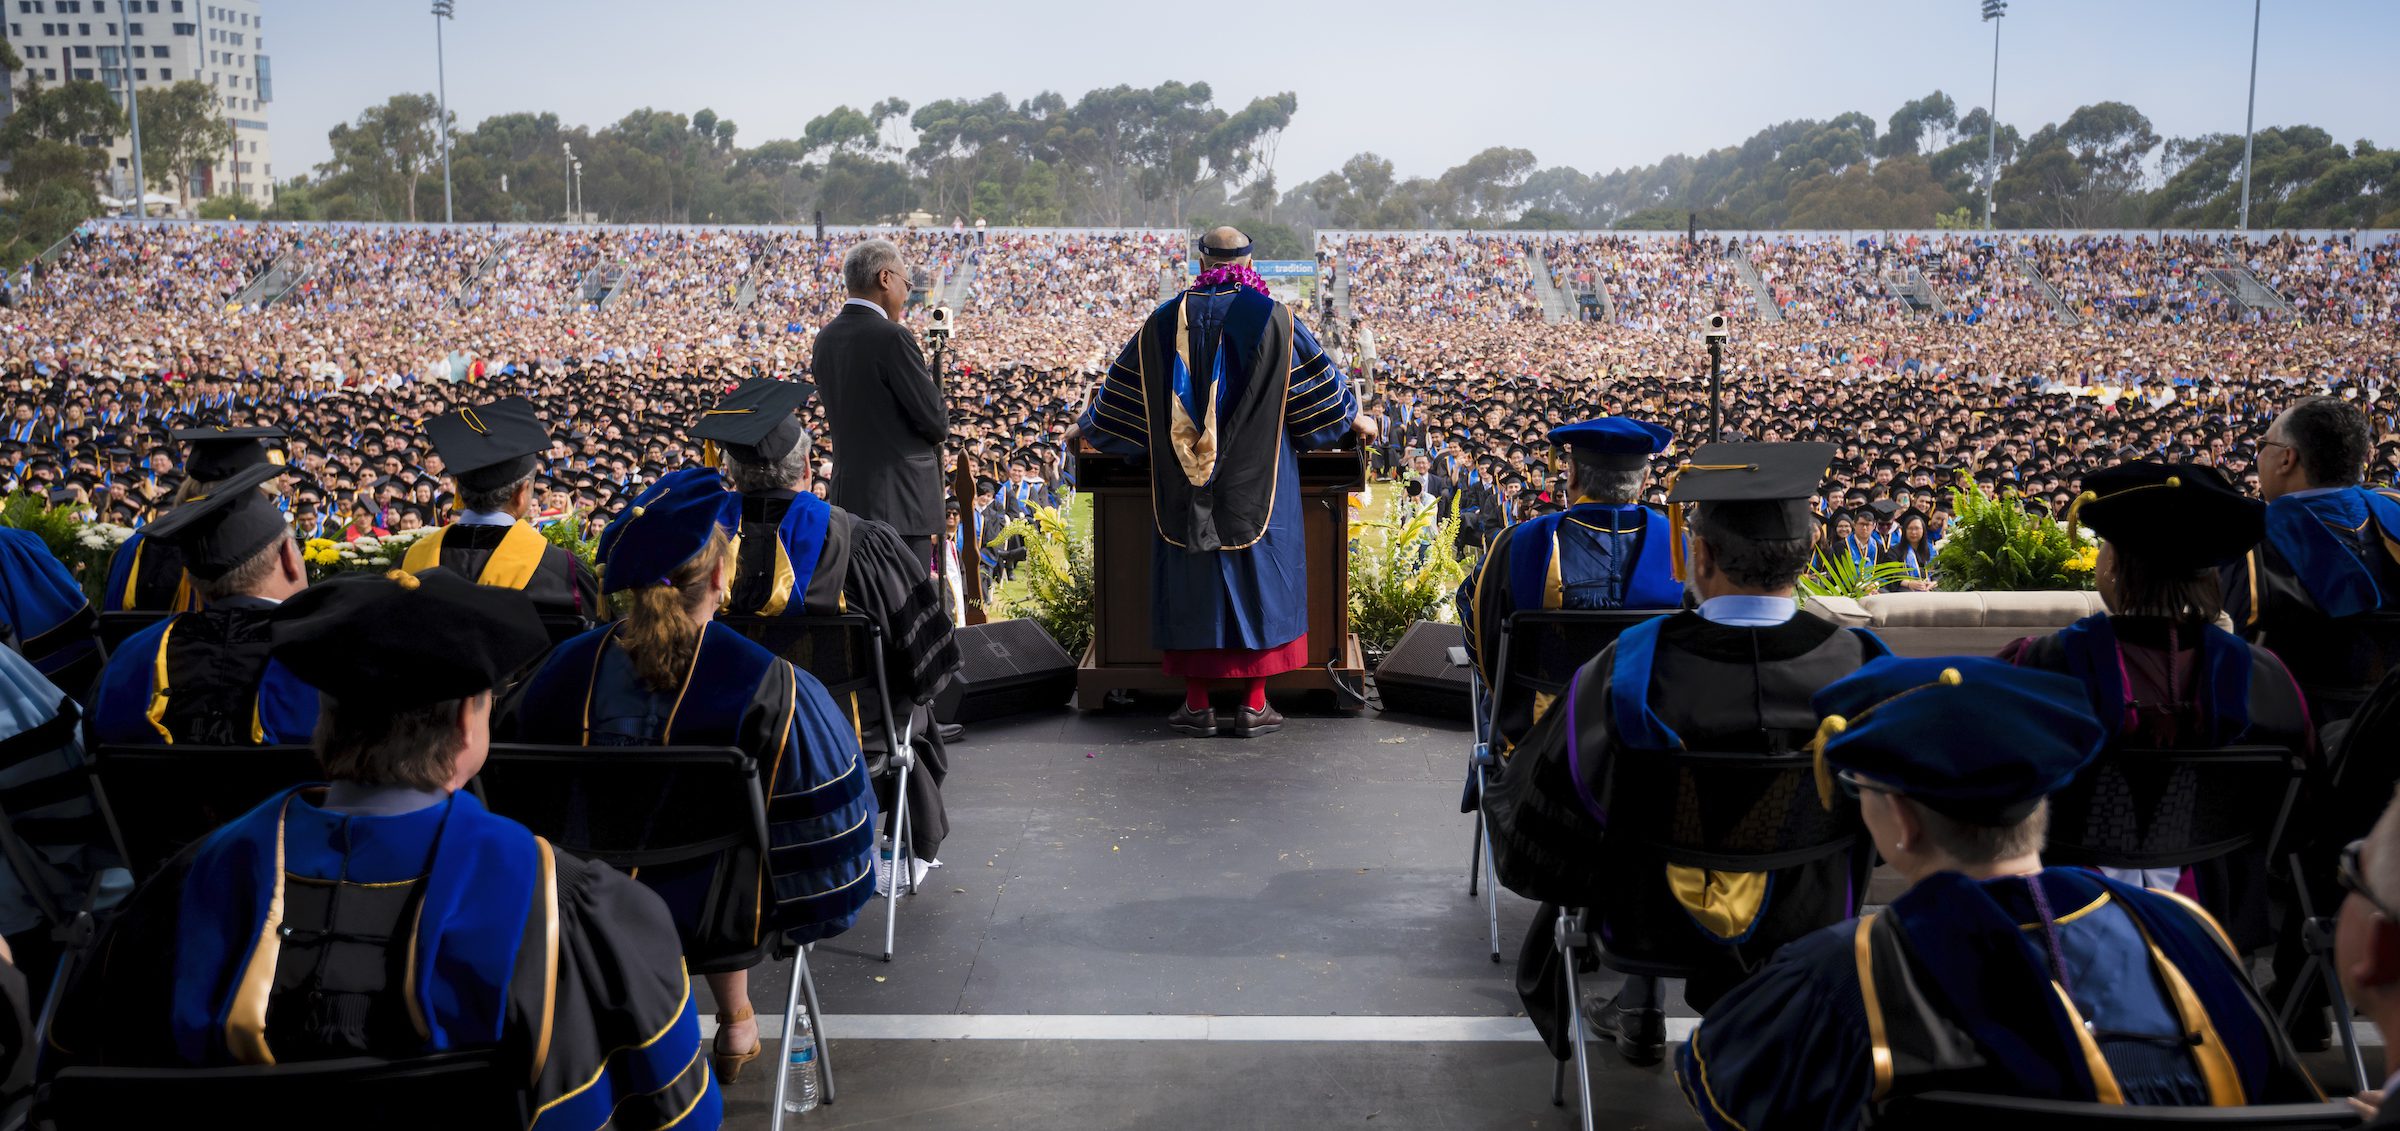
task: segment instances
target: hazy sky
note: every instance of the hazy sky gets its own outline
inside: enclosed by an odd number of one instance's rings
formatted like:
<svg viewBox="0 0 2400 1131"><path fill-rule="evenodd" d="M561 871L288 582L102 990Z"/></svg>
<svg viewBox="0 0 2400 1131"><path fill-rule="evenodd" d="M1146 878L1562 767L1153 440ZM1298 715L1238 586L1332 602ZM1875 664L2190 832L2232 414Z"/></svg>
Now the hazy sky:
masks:
<svg viewBox="0 0 2400 1131"><path fill-rule="evenodd" d="M1260 94L1295 90L1300 107L1277 160L1283 185L1309 180L1363 149L1390 157L1402 176L1435 174L1490 144L1528 147L1542 163L1602 171L1737 142L1772 121L1864 110L1881 122L1901 102L1941 88L1964 110L1985 104L1991 80L1992 33L1975 0L1794 0L1722 3L1539 0L1327 2L1311 0L1205 6L1071 0L865 4L799 0L460 0L446 34L450 107L464 128L498 112L556 110L568 124L604 125L641 106L689 113L706 106L738 122L740 144L796 135L823 110L897 95L914 104L1001 91L1013 102L1051 88L1073 99L1096 86L1206 80L1229 111ZM2148 114L2162 138L2242 129L2252 12L2251 0L2014 0L2001 32L2000 118L2028 132L2089 102L2121 99ZM272 116L277 177L285 179L327 158L326 130L402 89L435 89L435 34L427 0L265 0L266 46L277 81ZM2400 40L2400 1L2280 0L2265 7L2257 109L2259 126L2310 122L2346 144L2361 137L2400 146L2400 83L2388 54ZM1195 13L1222 13L1214 28Z"/></svg>

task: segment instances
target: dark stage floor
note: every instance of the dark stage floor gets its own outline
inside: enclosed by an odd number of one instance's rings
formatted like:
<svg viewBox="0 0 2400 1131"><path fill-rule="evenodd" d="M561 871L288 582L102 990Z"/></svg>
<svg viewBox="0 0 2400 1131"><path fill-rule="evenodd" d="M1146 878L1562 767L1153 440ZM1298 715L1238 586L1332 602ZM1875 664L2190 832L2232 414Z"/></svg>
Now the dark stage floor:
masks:
<svg viewBox="0 0 2400 1131"><path fill-rule="evenodd" d="M880 899L848 934L820 944L812 956L827 1021L839 1102L786 1126L830 1128L998 1128L1566 1128L1574 1111L1550 1105L1551 1062L1523 1019L1510 974L1532 905L1502 893L1500 965L1490 961L1481 904L1465 894L1472 818L1457 811L1468 731L1408 715L1294 718L1281 734L1253 740L1184 738L1163 726L1165 702L1154 713L1081 716L1064 711L978 725L952 751L951 836L920 894L902 898L894 961L879 962L885 915ZM1600 1128L1697 1127L1667 1070L1631 1068L1601 1048L1594 1066ZM777 1060L770 1052L728 1094L729 1126L763 1127ZM752 1001L771 1035L785 1006L780 969L753 975Z"/></svg>

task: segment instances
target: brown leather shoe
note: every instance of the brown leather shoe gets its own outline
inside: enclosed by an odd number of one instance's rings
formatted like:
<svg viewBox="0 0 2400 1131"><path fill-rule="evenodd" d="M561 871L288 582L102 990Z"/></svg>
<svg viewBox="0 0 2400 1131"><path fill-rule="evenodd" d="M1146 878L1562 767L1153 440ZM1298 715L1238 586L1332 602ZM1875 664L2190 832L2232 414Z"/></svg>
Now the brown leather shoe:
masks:
<svg viewBox="0 0 2400 1131"><path fill-rule="evenodd" d="M1231 726L1232 733L1237 737L1246 738L1275 733L1281 729L1285 720L1283 715L1270 705L1262 710L1253 710L1246 707L1239 709Z"/></svg>
<svg viewBox="0 0 2400 1131"><path fill-rule="evenodd" d="M1170 726L1188 736L1206 738L1216 737L1218 731L1217 719L1212 709L1194 710L1187 704L1178 707L1167 719Z"/></svg>

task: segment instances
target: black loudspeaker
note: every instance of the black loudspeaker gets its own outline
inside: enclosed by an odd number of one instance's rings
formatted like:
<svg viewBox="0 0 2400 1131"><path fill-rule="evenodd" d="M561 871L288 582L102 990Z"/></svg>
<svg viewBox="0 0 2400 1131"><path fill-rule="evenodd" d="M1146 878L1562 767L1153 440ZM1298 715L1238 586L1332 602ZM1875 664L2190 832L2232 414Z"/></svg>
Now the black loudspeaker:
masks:
<svg viewBox="0 0 2400 1131"><path fill-rule="evenodd" d="M1383 711L1410 713L1472 723L1470 668L1451 664L1451 650L1466 645L1462 626L1418 620L1374 672Z"/></svg>
<svg viewBox="0 0 2400 1131"><path fill-rule="evenodd" d="M942 722L967 723L1062 706L1075 691L1076 664L1035 621L1017 619L956 628L955 634L962 660L961 669L937 696L934 705L935 717Z"/></svg>

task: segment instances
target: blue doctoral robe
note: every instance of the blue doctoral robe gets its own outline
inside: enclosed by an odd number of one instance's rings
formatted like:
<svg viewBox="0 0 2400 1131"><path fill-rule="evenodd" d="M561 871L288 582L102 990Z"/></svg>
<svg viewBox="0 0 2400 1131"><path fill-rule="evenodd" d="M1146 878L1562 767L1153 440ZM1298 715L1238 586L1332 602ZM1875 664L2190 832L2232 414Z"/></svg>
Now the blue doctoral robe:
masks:
<svg viewBox="0 0 2400 1131"><path fill-rule="evenodd" d="M1488 685L1498 658L1490 653L1509 614L1522 609L1643 609L1674 610L1682 605L1683 584L1673 576L1671 541L1664 517L1646 507L1583 502L1559 513L1541 516L1507 528L1493 543L1477 572L1461 585L1456 600L1468 628L1468 650Z"/></svg>
<svg viewBox="0 0 2400 1131"><path fill-rule="evenodd" d="M1298 503L1297 451L1327 448L1348 434L1359 407L1354 392L1308 329L1295 316L1281 428L1286 442L1276 445L1271 507L1263 533L1248 547L1187 553L1153 529L1153 644L1163 650L1274 649L1307 634L1305 542ZM1158 307L1121 351L1078 427L1093 446L1112 455L1165 461L1161 474L1178 474L1169 436L1150 434L1150 397L1177 396L1201 411L1241 403L1256 362L1273 300L1227 284L1207 291L1194 288ZM1143 374L1144 339L1174 342L1180 319L1188 319L1190 368L1182 391L1164 374Z"/></svg>
<svg viewBox="0 0 2400 1131"><path fill-rule="evenodd" d="M2224 567L2221 578L2226 613L2244 637L2277 653L2308 695L2311 714L2320 724L2348 718L2387 672L2400 666L2400 628L2389 618L2366 615L2400 611L2400 562L2394 561L2400 538L2400 502L2381 491L2353 487L2274 499L2267 507L2266 538L2243 558Z"/></svg>
<svg viewBox="0 0 2400 1131"><path fill-rule="evenodd" d="M873 895L876 806L855 730L818 681L728 627L710 622L684 686L661 693L640 683L629 655L611 642L622 622L581 634L558 647L526 686L500 729L524 742L588 746L691 745L732 746L755 758L766 795L771 854L767 862L736 860L728 867L644 868L638 879L665 899L685 939L763 938L769 931L788 930L802 943L843 933ZM698 963L721 955L687 950ZM711 908L733 920L705 921Z"/></svg>
<svg viewBox="0 0 2400 1131"><path fill-rule="evenodd" d="M197 593L182 565L181 555L168 545L149 541L144 530L136 530L113 554L105 587L101 592L100 611L191 611L201 607Z"/></svg>
<svg viewBox="0 0 2400 1131"><path fill-rule="evenodd" d="M97 743L112 745L144 745L166 743L301 745L311 741L320 705L319 694L278 661L263 655L266 640L262 630L244 649L178 647L178 633L188 647L206 618L219 621L242 615L236 608L176 614L131 636L107 659L92 702L92 734ZM207 705L226 718L248 717L247 733L198 735L178 724L200 705L189 702L193 697L225 696L224 701ZM186 702L169 703L178 692L186 697Z"/></svg>
<svg viewBox="0 0 2400 1131"><path fill-rule="evenodd" d="M6 809L19 834L50 870L45 876L23 876L12 866L0 866L0 934L15 935L44 924L46 915L32 885L43 884L53 905L68 913L82 905L92 875L103 877L97 911L113 907L131 891L134 882L110 849L86 780L84 748L74 704L22 657L0 648L0 736L0 784L0 796L12 798Z"/></svg>
<svg viewBox="0 0 2400 1131"><path fill-rule="evenodd" d="M1926 878L1876 915L1826 928L1784 947L1769 964L1720 1000L1676 1055L1676 1075L1696 1113L1707 1127L1848 1128L1858 1126L1869 1104L1926 1088L2090 1101L2113 1094L2132 1104L2184 1105L2309 1102L2321 1097L2272 1027L2265 1009L2212 922L2188 902L2072 868L2040 872L2066 984L2053 981L2043 930L2024 876L1977 882L1948 871ZM2170 970L2193 991L2183 1006L2161 989ZM1875 963L1874 995L1862 991L1862 954ZM2099 1055L2087 1056L2078 1036L2087 1021ZM1933 1020L1943 1023L1948 1042L1927 1035Z"/></svg>
<svg viewBox="0 0 2400 1131"><path fill-rule="evenodd" d="M50 551L46 543L34 532L0 527L0 617L5 617L6 627L0 634L13 640L17 650L45 676L80 687L90 676L98 657L98 642L91 632L96 616L86 595L70 571Z"/></svg>

